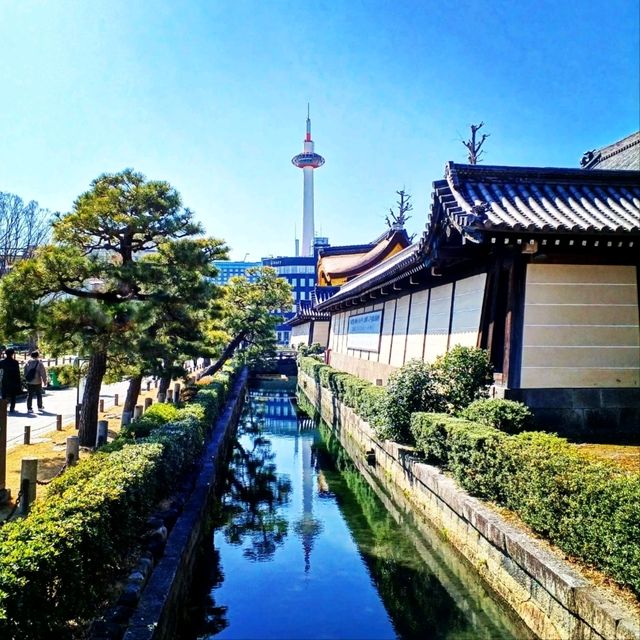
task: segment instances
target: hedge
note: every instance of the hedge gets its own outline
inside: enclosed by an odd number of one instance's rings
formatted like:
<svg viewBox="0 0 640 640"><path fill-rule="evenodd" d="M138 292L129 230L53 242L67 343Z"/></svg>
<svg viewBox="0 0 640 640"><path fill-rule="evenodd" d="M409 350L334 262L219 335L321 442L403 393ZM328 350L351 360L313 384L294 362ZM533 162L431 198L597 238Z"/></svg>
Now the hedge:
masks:
<svg viewBox="0 0 640 640"><path fill-rule="evenodd" d="M169 494L173 484L188 466L194 464L202 450L206 431L220 410L230 384L230 373L219 375L214 385L199 390L192 404L180 409L169 405L156 405L111 443L76 465L52 482L45 497L37 501L26 518L8 523L0 529L0 637L38 638L70 636L72 627L93 617L138 539L145 520L159 499ZM144 437L135 437L139 431Z"/></svg>
<svg viewBox="0 0 640 640"><path fill-rule="evenodd" d="M509 508L536 532L544 536L566 553L594 566L640 596L640 474L627 472L612 464L588 460L565 440L553 434L537 432L524 432L512 435L480 421L497 424L507 430L518 430L525 427L530 417L526 410L499 402L483 400L462 414L473 420L442 413L414 413L411 417L411 433L417 449L429 460L449 470L463 488L472 494ZM300 368L373 425L379 437L385 437L387 427L381 417L381 407L385 400L385 390L349 374L339 372L311 358L300 358Z"/></svg>
<svg viewBox="0 0 640 640"><path fill-rule="evenodd" d="M447 468L465 490L476 496L493 501L514 511L536 532L546 537L566 553L601 569L621 584L629 586L636 594L640 594L640 475L624 471L614 465L585 459L567 441L552 434L533 432L509 435L495 428L442 414L417 413L412 416L412 429L418 449L430 460Z"/></svg>

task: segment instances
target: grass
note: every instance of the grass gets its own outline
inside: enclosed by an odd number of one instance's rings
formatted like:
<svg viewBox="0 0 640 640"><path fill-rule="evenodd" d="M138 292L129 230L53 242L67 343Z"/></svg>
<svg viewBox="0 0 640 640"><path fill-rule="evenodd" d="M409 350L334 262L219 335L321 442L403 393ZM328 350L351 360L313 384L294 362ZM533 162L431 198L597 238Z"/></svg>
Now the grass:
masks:
<svg viewBox="0 0 640 640"><path fill-rule="evenodd" d="M15 498L19 492L21 467L23 458L38 458L38 480L47 481L57 474L66 461L66 437L78 435L73 423L63 425L62 431L53 430L36 437L31 445L19 445L8 450L6 466L6 487L11 490L12 501L7 505L0 506L0 522L4 519L13 508ZM108 420L108 439L112 440L120 430L123 406L113 407L98 415L98 420ZM138 404L144 404L144 398L151 397L155 402L157 390L153 388L149 391L142 391L138 400ZM47 486L38 485L36 494L40 497L46 494ZM90 449L80 448L80 458L90 455Z"/></svg>

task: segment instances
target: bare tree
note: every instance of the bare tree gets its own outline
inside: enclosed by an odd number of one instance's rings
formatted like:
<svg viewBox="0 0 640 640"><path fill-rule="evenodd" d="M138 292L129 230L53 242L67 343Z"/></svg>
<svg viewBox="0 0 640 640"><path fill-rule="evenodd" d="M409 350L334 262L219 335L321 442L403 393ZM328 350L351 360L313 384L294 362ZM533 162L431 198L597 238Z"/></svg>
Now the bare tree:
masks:
<svg viewBox="0 0 640 640"><path fill-rule="evenodd" d="M468 157L469 163L473 165L477 164L484 152L481 148L485 141L489 136L491 134L482 134L481 140L477 141L476 136L477 132L484 126L484 121L477 125L470 125L471 131L471 137L468 141L461 140L462 144L468 149Z"/></svg>
<svg viewBox="0 0 640 640"><path fill-rule="evenodd" d="M413 209L413 205L410 203L411 195L407 194L404 189L396 192L400 199L396 203L398 207L398 213L397 215L391 207L389 210L391 218L386 215L386 223L391 228L402 228L406 222L412 216L407 216L406 214Z"/></svg>
<svg viewBox="0 0 640 640"><path fill-rule="evenodd" d="M51 214L48 210L40 208L37 202L33 201L25 204L20 197L9 193L0 192L0 276L6 273L17 260L30 256L35 248L45 242L49 238Z"/></svg>

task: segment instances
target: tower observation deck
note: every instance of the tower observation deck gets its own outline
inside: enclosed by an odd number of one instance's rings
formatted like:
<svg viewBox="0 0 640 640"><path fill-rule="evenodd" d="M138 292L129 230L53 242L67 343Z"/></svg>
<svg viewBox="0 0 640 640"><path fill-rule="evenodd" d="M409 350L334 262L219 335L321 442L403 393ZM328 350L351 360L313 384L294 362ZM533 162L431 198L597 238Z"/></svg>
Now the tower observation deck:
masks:
<svg viewBox="0 0 640 640"><path fill-rule="evenodd" d="M314 239L314 205L313 182L313 170L322 166L325 162L324 158L320 155L314 152L314 143L311 138L311 125L309 111L306 122L306 136L303 148L303 153L297 155L292 158L292 164L297 167L303 169L304 178L303 189L303 225L302 248L302 256L312 256Z"/></svg>

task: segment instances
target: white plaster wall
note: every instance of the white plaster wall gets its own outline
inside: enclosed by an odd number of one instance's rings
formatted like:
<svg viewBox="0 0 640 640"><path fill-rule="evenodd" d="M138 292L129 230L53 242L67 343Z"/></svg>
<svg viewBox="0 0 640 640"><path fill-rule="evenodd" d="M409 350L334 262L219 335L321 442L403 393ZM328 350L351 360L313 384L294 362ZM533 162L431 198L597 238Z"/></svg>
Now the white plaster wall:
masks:
<svg viewBox="0 0 640 640"><path fill-rule="evenodd" d="M451 311L453 284L447 284L442 286L436 287L431 290L431 296L424 354L424 361L429 362L435 361L436 357L443 354L447 351L449 323Z"/></svg>
<svg viewBox="0 0 640 640"><path fill-rule="evenodd" d="M471 347L477 346L486 279L486 274L480 274L475 276L458 281L455 288L451 335L449 341L450 348L456 345Z"/></svg>
<svg viewBox="0 0 640 640"><path fill-rule="evenodd" d="M429 291L425 290L414 293L411 300L411 304L408 335L407 340L405 362L415 359L422 359L425 333L425 324L428 305Z"/></svg>

